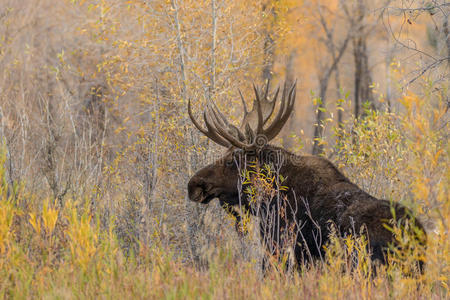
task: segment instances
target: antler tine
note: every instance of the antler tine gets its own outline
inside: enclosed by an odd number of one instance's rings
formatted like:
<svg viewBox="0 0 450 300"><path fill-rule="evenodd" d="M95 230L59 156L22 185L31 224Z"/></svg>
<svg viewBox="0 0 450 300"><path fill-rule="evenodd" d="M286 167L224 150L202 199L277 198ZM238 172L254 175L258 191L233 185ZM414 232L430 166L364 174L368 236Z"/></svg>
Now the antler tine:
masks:
<svg viewBox="0 0 450 300"><path fill-rule="evenodd" d="M229 123L225 116L220 110L214 101L211 101L214 107L214 110L213 110L216 116L219 115L220 119L218 118L219 122L220 121L222 125L223 124L227 126L229 126Z"/></svg>
<svg viewBox="0 0 450 300"><path fill-rule="evenodd" d="M290 114L292 111L295 103L296 89L296 81L292 86L289 92L286 109L280 122L282 124L289 118Z"/></svg>
<svg viewBox="0 0 450 300"><path fill-rule="evenodd" d="M244 110L244 118L248 113L247 106L244 98L240 89L238 89L238 91L240 95Z"/></svg>
<svg viewBox="0 0 450 300"><path fill-rule="evenodd" d="M227 125L223 120L222 116L218 115L221 113L219 111L218 113L216 106L215 108L210 106L209 102L207 105L208 110L209 108L208 112L213 114L215 119L219 125L220 124L222 126L227 126Z"/></svg>
<svg viewBox="0 0 450 300"><path fill-rule="evenodd" d="M233 130L237 135L240 140L245 140L245 137L243 133L235 126L227 121L225 117L218 109L216 105L213 106L215 107L210 107L210 111L212 112L214 117L213 122L214 120L222 127L226 127L230 130ZM221 117L222 119L222 120L220 119Z"/></svg>
<svg viewBox="0 0 450 300"><path fill-rule="evenodd" d="M209 106L209 111L205 115L205 120L206 122L208 117L211 117L213 124L214 122L214 127L219 133L221 137L227 141L232 145L239 148L244 149L250 146L250 144L246 144L238 140L229 133L219 124L217 119L216 116L213 116L209 114L212 110ZM209 126L211 126L210 123Z"/></svg>
<svg viewBox="0 0 450 300"><path fill-rule="evenodd" d="M255 100L254 105L257 105L257 114L258 112L257 127L256 134L260 134L263 133L263 124L264 126L262 110L261 105L261 100L259 96L259 93L255 85L253 83L253 86L255 94L256 99Z"/></svg>
<svg viewBox="0 0 450 300"><path fill-rule="evenodd" d="M213 125L212 126L208 120L206 109L205 110L203 113L203 116L205 124L208 130L208 132L204 134L209 138L215 142L227 148L231 146L231 144L225 139L220 136L216 133L216 129Z"/></svg>
<svg viewBox="0 0 450 300"><path fill-rule="evenodd" d="M281 100L280 108L272 123L266 131L266 132L270 132L274 126L276 124L279 122L283 114L285 107L285 102L287 90L286 82L285 82L283 91L280 102Z"/></svg>
<svg viewBox="0 0 450 300"><path fill-rule="evenodd" d="M288 92L287 84L285 83L281 99L281 104L278 112L275 118L269 127L265 132L266 135L268 139L269 140L277 135L283 124L280 123L282 123L284 114L285 114L286 108L290 105L286 105L286 96ZM279 125L281 124L281 127Z"/></svg>
<svg viewBox="0 0 450 300"><path fill-rule="evenodd" d="M191 99L188 99L188 113L191 120L197 129L201 132L206 135L208 134L208 132L200 126L194 117L192 112L191 103Z"/></svg>
<svg viewBox="0 0 450 300"><path fill-rule="evenodd" d="M265 117L264 122L264 124L269 120L272 115L274 111L276 102L280 89L280 87L278 87L272 100L268 102L271 104L269 105L271 105L269 114Z"/></svg>
<svg viewBox="0 0 450 300"><path fill-rule="evenodd" d="M276 119L266 131L265 133L267 137L268 141L274 138L281 130L283 126L288 119L293 110L295 102L296 90L296 81L292 86L288 94L287 103L288 101L287 105L284 105L286 101L283 97L282 107L277 115ZM284 90L283 93L285 95Z"/></svg>
<svg viewBox="0 0 450 300"><path fill-rule="evenodd" d="M283 117L282 121L280 121L281 127L287 121L291 114L293 110L295 104L296 92L296 81L293 85L289 94L288 101L288 105L286 109L286 111Z"/></svg>
<svg viewBox="0 0 450 300"><path fill-rule="evenodd" d="M238 89L239 95L240 93L240 98L243 105L244 111L244 113L242 119L241 124L244 124L245 120L246 119L248 114L249 114L245 100L240 89Z"/></svg>
<svg viewBox="0 0 450 300"><path fill-rule="evenodd" d="M188 102L188 114L195 127L206 136L218 144L227 147L233 146L244 149L254 147L257 134L264 134L270 142L279 132L288 119L294 108L296 93L296 81L289 90L285 82L282 94L280 107L273 121L265 131L264 126L273 114L280 90L279 86L276 91L271 101L268 99L269 87L270 82L268 80L264 93L264 98L261 98L261 94L255 84L252 85L255 93L255 98L252 110L249 112L246 105L245 100L240 89L239 92L244 108L244 117L241 127L239 128L231 124L213 101L208 102L203 113L203 117L206 129L201 126L194 117L192 112L191 99ZM256 130L251 128L252 120L257 122L257 126ZM250 119L256 116L258 120ZM265 116L267 110L269 114ZM245 130L245 134L241 131Z"/></svg>
<svg viewBox="0 0 450 300"><path fill-rule="evenodd" d="M287 99L288 103L286 110L281 123L282 123L286 122L293 110L295 102L296 92L296 82L294 82L289 93L288 100Z"/></svg>
<svg viewBox="0 0 450 300"><path fill-rule="evenodd" d="M239 141L240 140L245 140L247 139L245 135L241 132L241 130L232 124L231 123L229 127L232 131L233 130L237 133Z"/></svg>
<svg viewBox="0 0 450 300"><path fill-rule="evenodd" d="M191 104L191 99L188 99L188 113L190 117L191 120L197 129L201 132L206 136L218 144L223 146L225 147L229 147L230 145L227 141L216 134L215 133L208 125L209 125L206 121L205 115L204 114L205 123L207 127L207 130L203 129L193 116Z"/></svg>

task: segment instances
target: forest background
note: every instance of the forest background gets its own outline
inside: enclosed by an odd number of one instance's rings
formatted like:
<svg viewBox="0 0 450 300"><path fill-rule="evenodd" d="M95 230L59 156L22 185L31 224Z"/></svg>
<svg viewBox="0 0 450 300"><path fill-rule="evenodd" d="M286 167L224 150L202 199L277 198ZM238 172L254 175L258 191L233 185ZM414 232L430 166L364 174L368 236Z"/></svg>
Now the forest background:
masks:
<svg viewBox="0 0 450 300"><path fill-rule="evenodd" d="M450 43L448 17L450 5L447 1L385 0L318 1L268 0L249 1L131 0L3 0L0 4L0 135L2 140L0 206L0 295L5 298L53 297L72 298L94 297L185 298L343 298L443 298L448 296L450 263L449 231L450 222L449 179L449 88ZM224 150L205 139L193 126L187 114L187 101L191 98L197 117L207 102L212 100L237 123L242 113L238 89L252 106L252 83L261 85L270 80L272 87L297 80L297 99L294 113L275 143L297 154L320 154L332 160L351 180L376 197L398 201L413 209L429 231L425 273L412 278L402 274L402 261L373 276L367 276L367 265L348 268L348 256L352 251L367 256L359 240L342 243L336 240L329 246L329 259L290 275L280 271L262 277L260 267L261 249L255 232L240 238L233 229L233 221L215 202L203 207L187 200L186 184L196 170L220 157Z"/></svg>

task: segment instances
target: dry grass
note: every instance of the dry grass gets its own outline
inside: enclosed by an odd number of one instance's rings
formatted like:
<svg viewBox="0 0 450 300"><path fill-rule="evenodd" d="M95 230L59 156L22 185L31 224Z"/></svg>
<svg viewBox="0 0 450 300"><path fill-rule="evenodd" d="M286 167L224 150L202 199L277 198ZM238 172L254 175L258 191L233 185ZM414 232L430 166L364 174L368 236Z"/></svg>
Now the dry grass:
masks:
<svg viewBox="0 0 450 300"><path fill-rule="evenodd" d="M374 274L367 256L364 239L331 239L325 261L301 267L299 272L272 271L263 277L260 269L261 249L255 229L245 238L237 236L229 217L214 203L206 207L189 202L186 196L186 183L195 170L218 157L220 151L198 134L187 121L186 102L188 98L196 99L196 109L201 101L215 96L226 108L238 101L237 87L261 73L263 58L261 28L268 21L261 17L258 5L243 7L240 1L226 1L218 9L216 66L211 67L211 12L196 1L180 1L178 8L161 1L96 1L6 0L0 3L0 135L2 142L0 165L0 298L169 298L330 299L375 299L398 298L439 299L448 298L450 269L449 133L447 83L424 81L414 87L416 94L400 95L393 106L399 108L393 113L367 111L365 118L356 123L347 111L343 130L335 128L335 134L324 139L326 153L349 178L374 196L399 201L414 210L428 230L425 273L412 276L404 275L421 252L419 247L411 247L392 257L392 263ZM291 149L299 152L308 140L291 143ZM407 241L408 235L394 227L397 239ZM311 113L298 110L296 116L309 121ZM217 70L212 95L210 69ZM334 129L335 120L326 119L326 129ZM289 32L282 21L279 39ZM243 86L243 93L250 99L250 86ZM285 65L275 61L277 70ZM177 30L176 19L182 26Z"/></svg>
<svg viewBox="0 0 450 300"><path fill-rule="evenodd" d="M448 241L449 211L447 171L448 157L440 149L439 138L435 144L431 132L424 141L421 135L414 135L418 140L413 143L407 136L406 130L408 115L397 117L387 114L372 114L357 128L360 138L376 134L378 152L361 157L352 149L342 148L340 159L347 161L347 172L351 174L355 167L361 180L366 174L359 167L362 163L373 164L370 160L387 161L402 157L391 171L405 177L420 168L425 175L436 180L427 192L436 197L421 198L425 187L417 186L417 176L393 186L392 195L400 195L401 200L411 199L409 205L413 207L419 215L429 217L433 227L428 225L428 242L425 256L426 266L424 274L405 275L419 255L423 255L418 244L391 258L391 263L386 267L378 267L376 276L370 263L363 238L332 239L327 248L326 261L302 267L299 272L288 273L273 271L262 277L259 268L258 254L252 253L242 254L243 249L229 229L210 236L209 249L202 248L201 264L187 260L191 255L168 241L161 227L154 227L150 242L134 241L140 246L131 250L119 238L117 224L123 222L116 216L111 216L105 227L102 214L95 211L87 199L69 200L61 207L54 198L41 198L28 192L22 184L8 184L5 167L6 155L3 149L0 173L2 179L0 207L0 289L3 297L88 298L96 297L111 298L129 297L144 298L260 298L286 299L322 298L377 299L396 298L439 299L448 297L448 283L450 250ZM390 150L389 155L384 156L382 150L393 145L385 140L395 132L403 134L396 151ZM370 178L388 180L377 172L385 172L386 168L377 169L377 165L366 173ZM427 149L435 149L434 153L427 151L416 157L421 152L407 151L411 146L420 144ZM394 229L397 239L401 241L409 238L399 229ZM424 116L415 111L416 126L421 121L428 122ZM205 228L212 230L216 221L206 218ZM417 103L427 105L425 100L412 98ZM254 235L250 234L245 243L251 243ZM430 110L435 113L439 105ZM403 150L409 152L407 160ZM404 190L403 184L412 188ZM391 122L393 117L399 122ZM422 184L429 182L423 178Z"/></svg>

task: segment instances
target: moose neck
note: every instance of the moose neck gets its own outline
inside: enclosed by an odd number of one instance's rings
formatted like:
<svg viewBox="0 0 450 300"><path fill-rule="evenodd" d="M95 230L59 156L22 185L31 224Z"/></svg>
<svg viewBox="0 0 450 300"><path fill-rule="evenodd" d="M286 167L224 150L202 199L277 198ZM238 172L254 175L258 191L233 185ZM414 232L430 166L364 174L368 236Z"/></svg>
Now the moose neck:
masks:
<svg viewBox="0 0 450 300"><path fill-rule="evenodd" d="M329 161L323 158L315 156L302 156L296 155L279 147L271 145L267 145L258 149L245 151L239 166L241 170L245 168L247 177L251 174L252 178L241 178L243 185L242 191L245 193L249 191L249 186L255 184L259 180L263 179L267 181L271 180L273 187L277 192L281 192L289 198L296 197L300 197L308 200L313 198L318 194L330 191L343 185L348 186L349 189L358 189L358 187L352 183ZM243 196L248 199L248 194Z"/></svg>

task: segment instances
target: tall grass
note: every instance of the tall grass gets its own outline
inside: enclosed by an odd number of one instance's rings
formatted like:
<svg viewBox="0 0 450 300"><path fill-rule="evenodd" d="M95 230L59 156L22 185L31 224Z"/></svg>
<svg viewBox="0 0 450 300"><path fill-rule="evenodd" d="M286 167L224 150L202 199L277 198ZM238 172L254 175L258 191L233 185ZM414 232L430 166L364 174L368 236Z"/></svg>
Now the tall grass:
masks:
<svg viewBox="0 0 450 300"><path fill-rule="evenodd" d="M449 180L448 125L443 99L411 95L400 99L406 109L399 115L368 111L366 117L354 125L351 132L336 130L342 142L328 151L335 153L335 161L349 177L374 195L403 202L414 210L426 225L428 233L427 250L413 245L392 256L388 266L378 266L375 274L365 246L367 242L364 237L343 239L333 236L327 247L326 260L300 268L298 272L271 271L263 278L259 269L260 262L239 252L233 240L213 245L214 251L205 250L205 263L200 266L188 260L189 256L173 244L163 231L163 226L157 226L151 234L151 242L133 239L139 246L129 250L114 226L123 222L119 216L109 216L106 221L101 209L92 209L89 196L67 200L62 206L56 199L44 197L26 190L23 183L7 181L5 165L7 161L6 153L3 149L0 156L0 294L2 298L187 298L226 299L230 298L269 299L373 299L401 298L440 299L447 298L449 289L450 251L448 229L450 222ZM426 263L425 270L422 274L411 267L419 256ZM399 242L409 238L401 228L393 226L392 230Z"/></svg>

